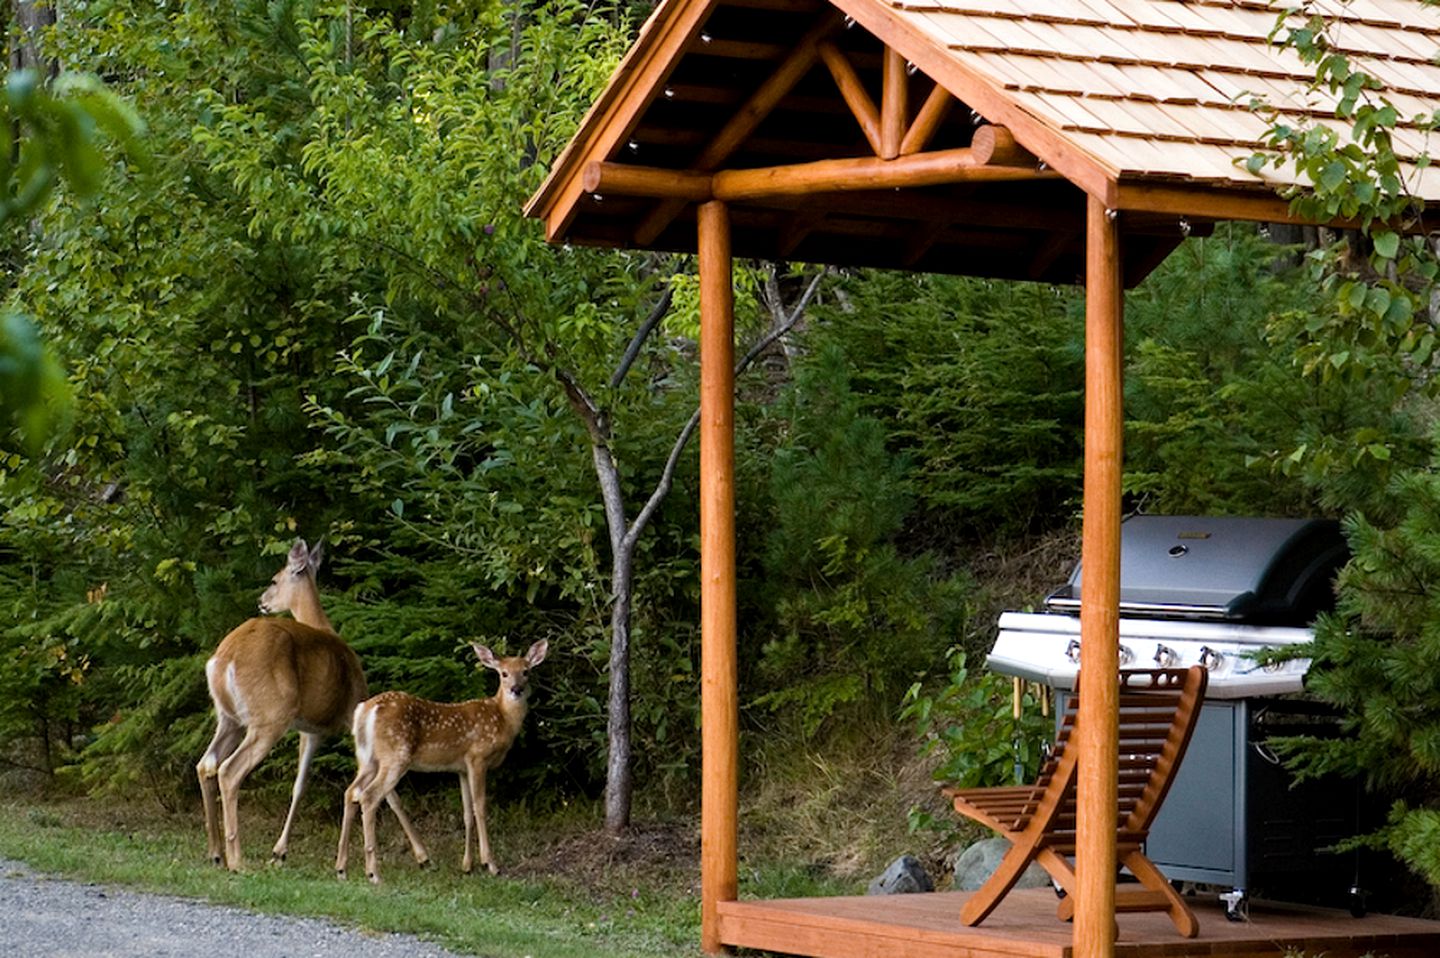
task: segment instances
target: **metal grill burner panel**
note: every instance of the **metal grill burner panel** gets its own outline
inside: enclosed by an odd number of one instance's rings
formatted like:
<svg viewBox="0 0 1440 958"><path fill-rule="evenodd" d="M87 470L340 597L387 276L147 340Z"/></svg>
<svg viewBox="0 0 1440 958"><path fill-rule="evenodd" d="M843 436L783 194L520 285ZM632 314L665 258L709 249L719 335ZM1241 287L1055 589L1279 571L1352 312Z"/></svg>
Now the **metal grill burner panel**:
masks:
<svg viewBox="0 0 1440 958"><path fill-rule="evenodd" d="M1314 616L1333 606L1332 579L1349 554L1337 522L1311 519L1134 516L1122 524L1120 603L1121 667L1186 667L1198 663L1210 670L1209 698L1242 698L1300 691L1309 663L1305 658L1261 666L1254 653L1310 641ZM1082 653L1078 616L1083 570L1077 565L1068 583L1047 597L1045 614L1004 613L999 620L1000 631L987 663L992 670L1064 689L1074 688Z"/></svg>
<svg viewBox="0 0 1440 958"><path fill-rule="evenodd" d="M1253 655L1262 648L1279 648L1311 640L1311 631L1303 628L1121 618L1120 623L1121 667L1188 667L1199 663L1210 671L1207 698L1238 698L1300 691L1310 660L1297 659L1261 666ZM1062 689L1074 690L1082 654L1079 619L1069 615L1006 612L999 618L1000 633L986 663L991 670Z"/></svg>

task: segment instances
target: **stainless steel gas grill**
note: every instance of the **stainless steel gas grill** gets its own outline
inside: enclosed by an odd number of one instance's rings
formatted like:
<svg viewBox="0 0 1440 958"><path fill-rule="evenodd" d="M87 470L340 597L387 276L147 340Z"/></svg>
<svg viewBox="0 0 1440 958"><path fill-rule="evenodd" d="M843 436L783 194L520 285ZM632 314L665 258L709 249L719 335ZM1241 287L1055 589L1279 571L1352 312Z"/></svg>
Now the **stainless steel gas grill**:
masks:
<svg viewBox="0 0 1440 958"><path fill-rule="evenodd" d="M1210 674L1206 702L1187 756L1151 834L1146 853L1171 880L1221 886L1229 917L1240 921L1252 891L1281 900L1348 904L1354 911L1362 908L1355 855L1333 855L1327 848L1361 830L1358 786L1349 782L1321 778L1296 785L1265 743L1269 735L1333 734L1334 722L1321 707L1300 697L1309 660L1262 663L1255 653L1310 641L1315 616L1333 606L1333 578L1349 554L1337 522L1311 519L1134 516L1122 524L1119 642L1122 666L1206 667ZM1074 688L1084 652L1078 618L1082 571L1078 565L1066 584L1047 597L1043 613L1003 613L988 664L992 670L1050 686L1061 696Z"/></svg>

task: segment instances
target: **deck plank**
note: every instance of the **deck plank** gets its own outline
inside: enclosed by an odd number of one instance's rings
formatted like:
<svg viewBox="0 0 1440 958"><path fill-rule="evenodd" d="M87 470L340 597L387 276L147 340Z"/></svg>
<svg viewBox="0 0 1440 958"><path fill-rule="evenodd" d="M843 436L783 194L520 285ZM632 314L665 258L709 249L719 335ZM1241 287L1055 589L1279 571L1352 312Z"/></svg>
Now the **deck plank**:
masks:
<svg viewBox="0 0 1440 958"><path fill-rule="evenodd" d="M910 958L1071 958L1071 926L1056 919L1056 898L1048 889L1015 890L992 916L976 928L963 927L958 917L966 892L726 902L719 906L721 940L726 944L809 958L889 958L900 953ZM1332 958L1357 958L1369 954L1398 958L1434 958L1440 954L1440 922L1378 914L1358 919L1340 911L1255 902L1247 922L1229 922L1218 906L1200 899L1195 908L1201 927L1198 939L1180 939L1164 914L1120 914L1116 958L1277 958L1291 949Z"/></svg>

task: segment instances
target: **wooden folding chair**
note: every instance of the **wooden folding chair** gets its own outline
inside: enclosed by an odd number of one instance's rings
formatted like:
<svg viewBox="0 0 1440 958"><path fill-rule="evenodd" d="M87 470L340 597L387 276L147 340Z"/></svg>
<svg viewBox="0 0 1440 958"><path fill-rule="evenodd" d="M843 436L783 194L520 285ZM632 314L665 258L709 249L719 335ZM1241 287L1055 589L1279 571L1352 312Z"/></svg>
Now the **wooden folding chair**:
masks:
<svg viewBox="0 0 1440 958"><path fill-rule="evenodd" d="M1195 729L1208 678L1206 669L1196 666L1189 669L1124 670L1120 672L1118 860L1139 882L1142 889L1117 888L1116 912L1166 911L1182 936L1193 939L1199 932L1195 916L1163 875L1143 853L1143 845ZM963 905L960 921L969 927L980 923L994 910L1032 861L1039 863L1068 895L1059 904L1059 919L1071 920L1074 908L1075 872L1067 857L1074 855L1076 836L1076 748L1069 746L1078 708L1078 695L1071 694L1053 750L1034 786L944 790L958 813L985 824L1011 841L1012 846L992 876Z"/></svg>

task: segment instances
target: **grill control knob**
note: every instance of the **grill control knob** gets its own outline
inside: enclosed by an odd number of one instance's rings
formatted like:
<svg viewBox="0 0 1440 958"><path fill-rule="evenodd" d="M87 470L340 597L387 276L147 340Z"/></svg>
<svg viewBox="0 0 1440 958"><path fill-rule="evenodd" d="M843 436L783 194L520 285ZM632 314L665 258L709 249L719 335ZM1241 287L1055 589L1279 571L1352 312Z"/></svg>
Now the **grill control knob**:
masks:
<svg viewBox="0 0 1440 958"><path fill-rule="evenodd" d="M1208 646L1202 646L1200 652L1200 665L1210 671L1215 671L1220 669L1224 661L1224 655Z"/></svg>
<svg viewBox="0 0 1440 958"><path fill-rule="evenodd" d="M1122 644L1118 650L1118 657L1119 663L1122 667L1128 665L1133 662L1135 658L1135 654L1129 647Z"/></svg>
<svg viewBox="0 0 1440 958"><path fill-rule="evenodd" d="M1156 665L1160 668L1170 668L1175 665L1179 657L1177 652L1173 649L1163 644L1157 644L1155 653L1153 659Z"/></svg>
<svg viewBox="0 0 1440 958"><path fill-rule="evenodd" d="M1065 650L1065 655L1068 660L1079 665L1081 644L1079 640L1071 639L1068 644Z"/></svg>

